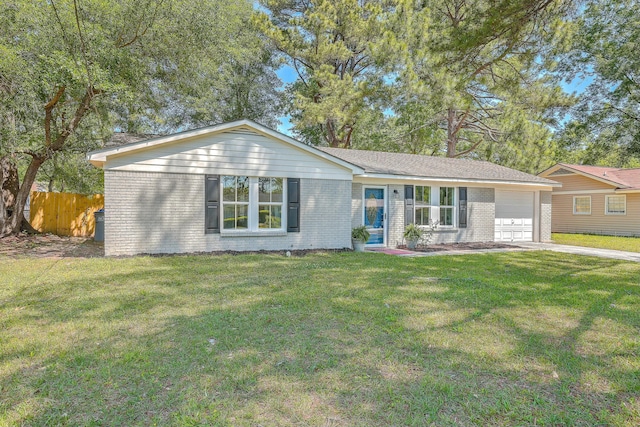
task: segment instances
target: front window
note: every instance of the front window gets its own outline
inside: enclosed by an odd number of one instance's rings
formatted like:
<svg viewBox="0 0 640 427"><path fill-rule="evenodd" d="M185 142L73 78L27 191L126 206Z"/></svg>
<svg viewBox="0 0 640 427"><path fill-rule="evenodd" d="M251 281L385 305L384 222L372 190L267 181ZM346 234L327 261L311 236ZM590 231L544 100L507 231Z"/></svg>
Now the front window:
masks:
<svg viewBox="0 0 640 427"><path fill-rule="evenodd" d="M573 199L573 211L574 215L591 215L591 196L575 196Z"/></svg>
<svg viewBox="0 0 640 427"><path fill-rule="evenodd" d="M243 176L224 176L222 180L223 192L223 229L248 229L249 194L249 177Z"/></svg>
<svg viewBox="0 0 640 427"><path fill-rule="evenodd" d="M415 186L414 190L415 198L414 196L415 224L425 226L429 225L433 222L437 222L440 226L451 227L455 226L455 187L445 187Z"/></svg>
<svg viewBox="0 0 640 427"><path fill-rule="evenodd" d="M606 204L605 213L609 215L626 215L626 195L613 195L611 196L606 196Z"/></svg>
<svg viewBox="0 0 640 427"><path fill-rule="evenodd" d="M429 225L431 217L431 187L425 186L415 186L415 223L418 225Z"/></svg>
<svg viewBox="0 0 640 427"><path fill-rule="evenodd" d="M454 201L455 187L440 187L440 225L447 226L454 226Z"/></svg>
<svg viewBox="0 0 640 427"><path fill-rule="evenodd" d="M241 176L222 176L222 196L223 230L244 230L253 231L270 229L278 230L283 228L282 219L282 214L284 199L284 186L285 182L283 178L264 178Z"/></svg>
<svg viewBox="0 0 640 427"><path fill-rule="evenodd" d="M282 216L283 190L283 178L259 178L258 184L259 192L259 208L258 206L259 215L258 228L277 229L282 228L281 220Z"/></svg>

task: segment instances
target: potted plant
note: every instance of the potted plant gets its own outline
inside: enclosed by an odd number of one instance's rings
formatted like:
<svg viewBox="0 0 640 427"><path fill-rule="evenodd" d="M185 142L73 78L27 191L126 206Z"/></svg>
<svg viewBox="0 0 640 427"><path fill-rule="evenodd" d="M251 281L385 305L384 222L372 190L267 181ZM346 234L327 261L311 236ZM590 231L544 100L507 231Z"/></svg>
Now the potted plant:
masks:
<svg viewBox="0 0 640 427"><path fill-rule="evenodd" d="M418 242L423 236L423 231L420 227L413 223L411 223L405 227L404 231L403 236L406 240L407 248L411 250L415 249Z"/></svg>
<svg viewBox="0 0 640 427"><path fill-rule="evenodd" d="M365 225L357 227L352 229L352 241L355 252L364 252L364 247L366 243L370 238L370 234Z"/></svg>

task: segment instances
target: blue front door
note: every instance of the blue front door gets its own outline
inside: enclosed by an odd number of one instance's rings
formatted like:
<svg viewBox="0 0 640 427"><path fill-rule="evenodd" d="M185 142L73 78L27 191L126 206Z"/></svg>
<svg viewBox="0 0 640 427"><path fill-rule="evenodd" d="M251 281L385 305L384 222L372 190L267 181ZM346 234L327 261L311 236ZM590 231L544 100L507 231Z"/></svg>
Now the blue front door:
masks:
<svg viewBox="0 0 640 427"><path fill-rule="evenodd" d="M384 237L385 235L385 192L384 188L364 188L364 223L371 235L367 243L370 245L384 245L385 241Z"/></svg>

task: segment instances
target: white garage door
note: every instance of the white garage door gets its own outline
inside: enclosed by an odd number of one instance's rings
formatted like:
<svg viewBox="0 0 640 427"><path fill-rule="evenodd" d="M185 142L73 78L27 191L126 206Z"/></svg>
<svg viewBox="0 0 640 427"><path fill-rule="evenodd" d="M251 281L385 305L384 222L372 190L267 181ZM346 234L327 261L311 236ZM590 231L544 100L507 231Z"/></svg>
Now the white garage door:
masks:
<svg viewBox="0 0 640 427"><path fill-rule="evenodd" d="M534 192L520 191L512 191L496 190L495 205L496 209L495 220L495 241L533 241Z"/></svg>

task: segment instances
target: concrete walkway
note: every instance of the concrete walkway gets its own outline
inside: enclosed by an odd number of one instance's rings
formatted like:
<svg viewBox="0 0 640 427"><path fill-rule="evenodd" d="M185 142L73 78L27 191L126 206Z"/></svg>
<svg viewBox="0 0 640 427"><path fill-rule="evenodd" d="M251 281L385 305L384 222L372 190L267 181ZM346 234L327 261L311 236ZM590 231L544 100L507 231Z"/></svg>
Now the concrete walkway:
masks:
<svg viewBox="0 0 640 427"><path fill-rule="evenodd" d="M517 246L532 250L546 250L571 254L591 256L623 260L627 261L640 262L640 253L616 250L564 245L549 243L537 243L529 242L527 243L518 243Z"/></svg>
<svg viewBox="0 0 640 427"><path fill-rule="evenodd" d="M433 252L416 252L403 249L393 249L389 248L374 250L377 252L406 257L420 257L450 255L465 255L483 253L510 252L517 252L537 250L545 250L580 255L591 256L636 262L640 262L640 253L615 250L563 245L548 243L519 242L513 244L513 248L478 249L468 250L437 251Z"/></svg>

